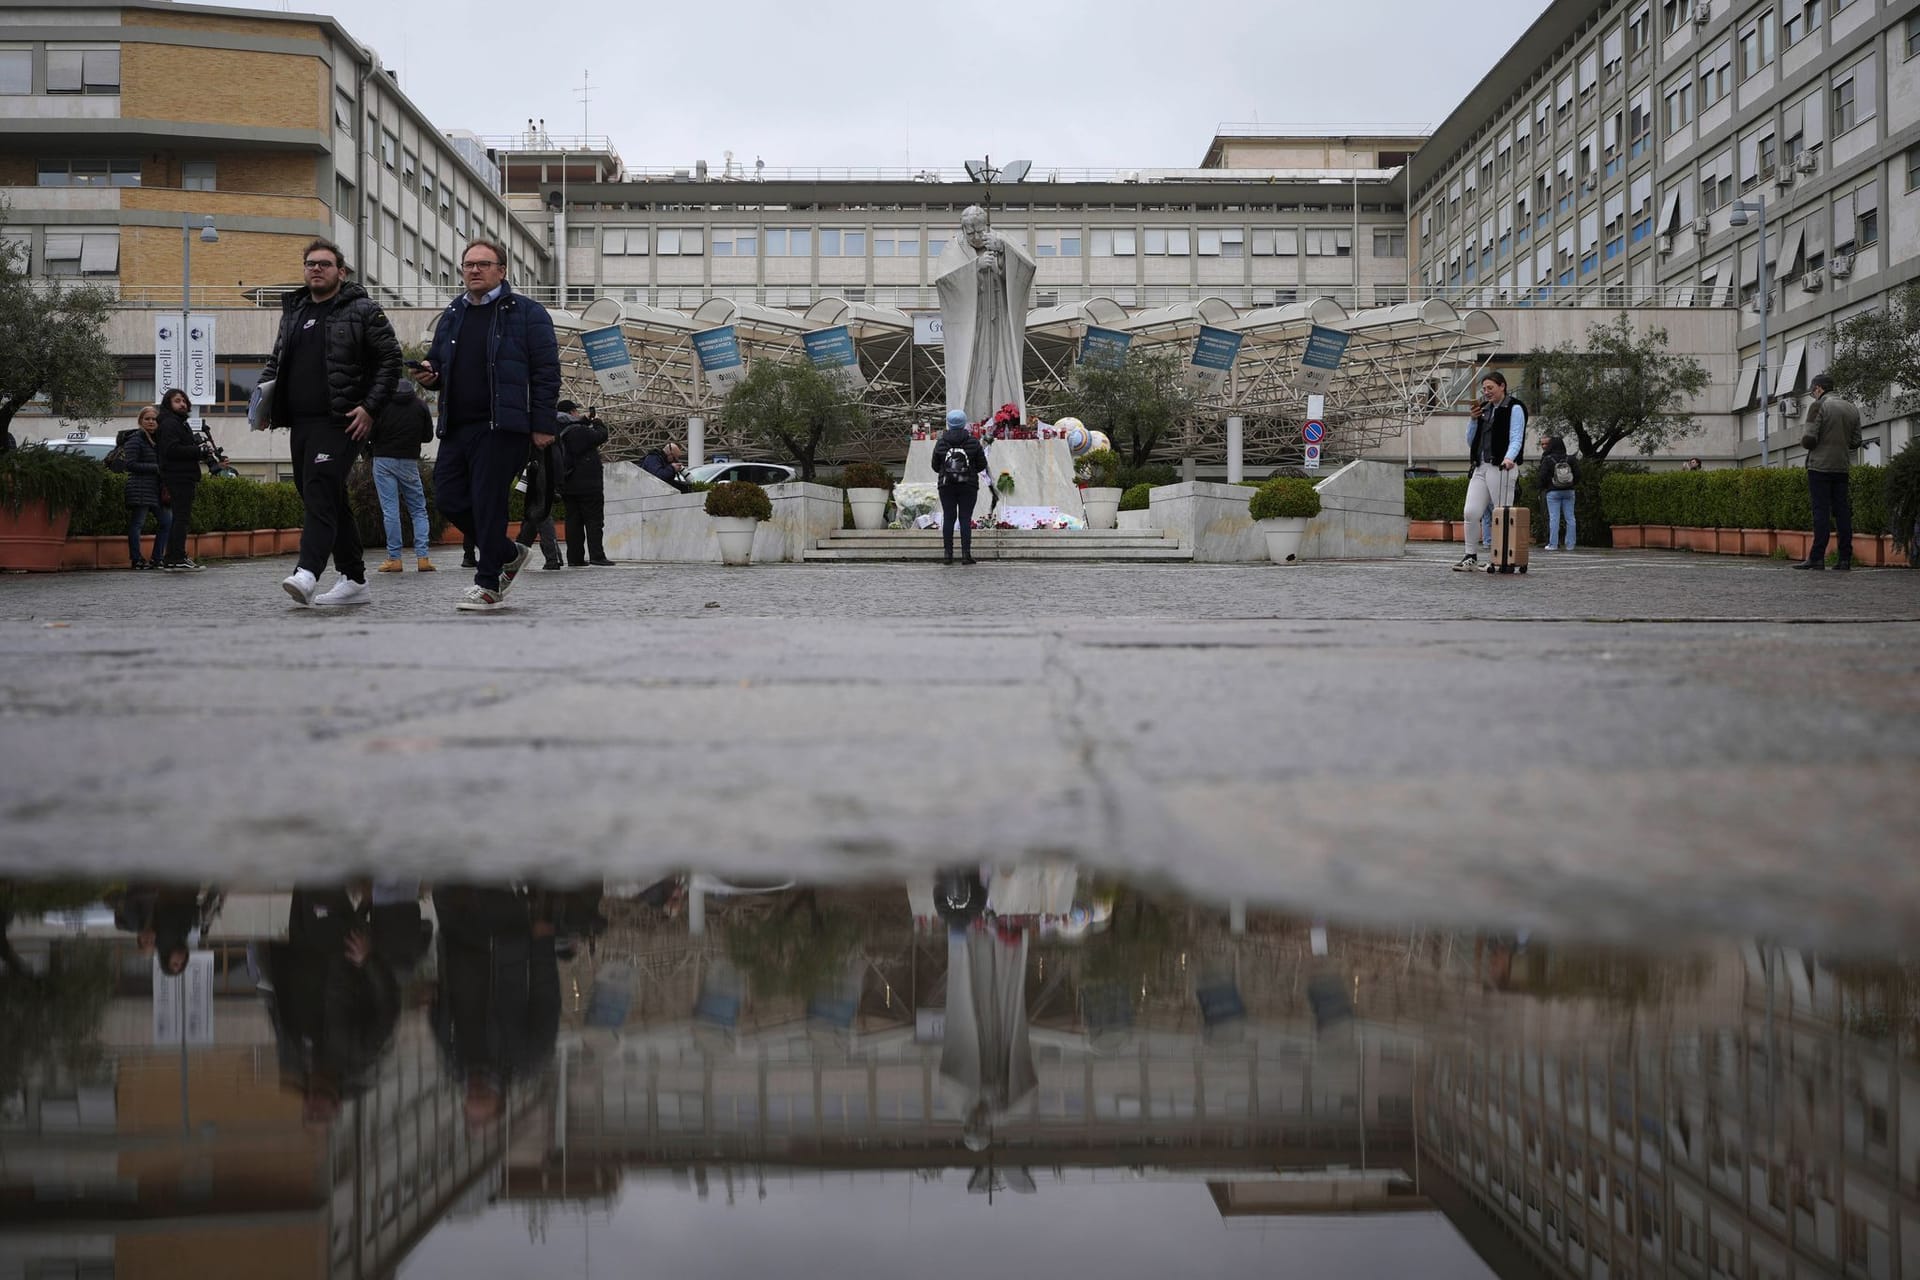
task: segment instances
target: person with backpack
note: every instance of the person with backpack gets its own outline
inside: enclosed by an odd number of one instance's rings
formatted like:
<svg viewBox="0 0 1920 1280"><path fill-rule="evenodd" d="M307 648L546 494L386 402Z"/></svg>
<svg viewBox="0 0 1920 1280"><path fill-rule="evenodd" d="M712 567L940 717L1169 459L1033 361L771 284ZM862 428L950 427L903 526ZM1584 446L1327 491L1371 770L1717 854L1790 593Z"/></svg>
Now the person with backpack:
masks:
<svg viewBox="0 0 1920 1280"><path fill-rule="evenodd" d="M417 572L435 572L428 553L430 535L424 486L420 471L421 446L433 438L432 413L415 393L412 382L403 379L396 384L391 400L376 419L372 439L374 485L381 508L386 541L386 559L378 571L384 573L403 573L402 550L401 502L404 497L413 535Z"/></svg>
<svg viewBox="0 0 1920 1280"><path fill-rule="evenodd" d="M954 564L953 545L956 522L960 528L963 566L977 563L971 555L972 517L979 490L979 475L989 469L984 447L970 434L967 413L957 408L947 412L947 428L934 445L932 461L942 508L944 564Z"/></svg>
<svg viewBox="0 0 1920 1280"><path fill-rule="evenodd" d="M609 439L608 429L590 410L576 417L577 407L571 400L559 403L561 429L555 451L560 467L560 489L566 505L566 557L569 567L613 566L604 549L604 475L600 449Z"/></svg>
<svg viewBox="0 0 1920 1280"><path fill-rule="evenodd" d="M129 522L128 534L131 568L135 570L158 569L169 537L172 521L172 508L163 501L157 433L159 428L158 410L153 406L144 406L139 413L138 425L116 449L120 465L112 468L126 473L125 498ZM151 510L157 519L157 530L150 559L141 556L141 535L147 515Z"/></svg>
<svg viewBox="0 0 1920 1280"><path fill-rule="evenodd" d="M1542 454L1538 469L1537 484L1545 498L1548 517L1548 531L1543 551L1573 551L1576 540L1575 493L1578 481L1578 467L1559 436L1547 435L1541 439ZM1561 532L1564 526L1564 541Z"/></svg>

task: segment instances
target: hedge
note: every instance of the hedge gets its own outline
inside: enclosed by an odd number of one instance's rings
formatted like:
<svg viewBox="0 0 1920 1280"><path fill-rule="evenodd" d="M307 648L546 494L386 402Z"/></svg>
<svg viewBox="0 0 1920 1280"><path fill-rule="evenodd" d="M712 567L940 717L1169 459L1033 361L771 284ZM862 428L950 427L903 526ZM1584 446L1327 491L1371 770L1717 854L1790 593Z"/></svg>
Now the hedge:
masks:
<svg viewBox="0 0 1920 1280"><path fill-rule="evenodd" d="M1736 470L1661 473L1656 475L1608 475L1602 483L1602 504L1610 524L1672 525L1685 527L1773 529L1807 531L1813 527L1806 473L1802 468L1749 468ZM1888 531L1884 494L1886 467L1858 465L1851 468L1849 489L1853 529L1862 534L1877 535Z"/></svg>
<svg viewBox="0 0 1920 1280"><path fill-rule="evenodd" d="M1127 511L1146 510L1150 508L1150 495L1154 486L1149 483L1140 483L1127 488L1123 493L1118 506L1118 511Z"/></svg>
<svg viewBox="0 0 1920 1280"><path fill-rule="evenodd" d="M1605 482L1610 476L1645 474L1645 464L1627 461L1596 461L1576 458L1579 476L1574 507L1579 545L1604 546L1609 544L1612 523L1646 523L1620 517L1605 497ZM1467 476L1410 478L1404 482L1406 514L1409 520L1462 520L1469 481ZM1543 538L1548 527L1545 499L1536 482L1538 458L1523 463L1515 496L1517 505L1529 507L1532 530ZM1689 473L1697 475L1713 475L1722 473Z"/></svg>

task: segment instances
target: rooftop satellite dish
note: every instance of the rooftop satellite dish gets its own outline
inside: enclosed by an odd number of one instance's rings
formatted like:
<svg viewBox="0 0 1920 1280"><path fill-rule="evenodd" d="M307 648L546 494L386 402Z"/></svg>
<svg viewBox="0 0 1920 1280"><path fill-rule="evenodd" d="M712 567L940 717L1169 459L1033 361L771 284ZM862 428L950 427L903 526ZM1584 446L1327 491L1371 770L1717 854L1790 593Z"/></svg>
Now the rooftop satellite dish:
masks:
<svg viewBox="0 0 1920 1280"><path fill-rule="evenodd" d="M1003 183L1017 183L1023 181L1031 169L1033 163L1028 160L1017 160L1002 167L997 180Z"/></svg>
<svg viewBox="0 0 1920 1280"><path fill-rule="evenodd" d="M989 168L987 160L977 160L970 160L965 162L965 169L970 179L974 181L991 181L994 172Z"/></svg>

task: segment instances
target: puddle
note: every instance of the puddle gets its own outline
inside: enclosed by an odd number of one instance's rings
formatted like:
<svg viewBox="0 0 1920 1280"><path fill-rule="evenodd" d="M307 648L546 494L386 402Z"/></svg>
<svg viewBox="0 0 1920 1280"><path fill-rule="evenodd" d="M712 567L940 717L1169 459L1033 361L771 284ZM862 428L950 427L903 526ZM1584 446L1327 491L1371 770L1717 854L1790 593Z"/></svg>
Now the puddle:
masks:
<svg viewBox="0 0 1920 1280"><path fill-rule="evenodd" d="M1209 903L1056 863L827 887L678 875L655 883L539 887L362 882L323 888L0 883L12 911L0 975L0 1275L634 1276L1049 1274L1073 1268L1121 1278L1247 1272L1360 1276L1891 1276L1920 1274L1920 966L1910 957L1829 956L1743 936L1690 935L1669 949L1629 950L1511 930L1369 926L1246 902Z"/></svg>

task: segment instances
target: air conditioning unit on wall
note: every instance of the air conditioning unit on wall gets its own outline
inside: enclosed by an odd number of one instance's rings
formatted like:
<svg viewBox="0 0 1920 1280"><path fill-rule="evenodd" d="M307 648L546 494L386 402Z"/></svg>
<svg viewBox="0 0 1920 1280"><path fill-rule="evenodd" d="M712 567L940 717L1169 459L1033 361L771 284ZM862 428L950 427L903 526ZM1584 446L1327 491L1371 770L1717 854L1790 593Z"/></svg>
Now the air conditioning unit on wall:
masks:
<svg viewBox="0 0 1920 1280"><path fill-rule="evenodd" d="M1675 248L1675 235L1671 233L1663 233L1659 239L1659 251L1663 254L1669 255L1673 253Z"/></svg>
<svg viewBox="0 0 1920 1280"><path fill-rule="evenodd" d="M1694 14L1693 20L1696 26L1703 27L1709 25L1711 18L1711 5L1703 2L1699 5Z"/></svg>
<svg viewBox="0 0 1920 1280"><path fill-rule="evenodd" d="M1803 289L1809 292L1818 291L1824 287L1824 271L1819 268L1813 268L1804 272L1800 282Z"/></svg>
<svg viewBox="0 0 1920 1280"><path fill-rule="evenodd" d="M1696 237L1705 239L1710 233L1711 229L1710 219L1704 215L1695 219L1692 226L1693 233Z"/></svg>
<svg viewBox="0 0 1920 1280"><path fill-rule="evenodd" d="M1844 279L1850 277L1854 263L1852 254L1836 253L1831 258L1827 268L1834 279Z"/></svg>
<svg viewBox="0 0 1920 1280"><path fill-rule="evenodd" d="M1811 150L1804 150L1797 154L1794 161L1794 167L1802 174L1815 174L1818 169L1818 153Z"/></svg>

